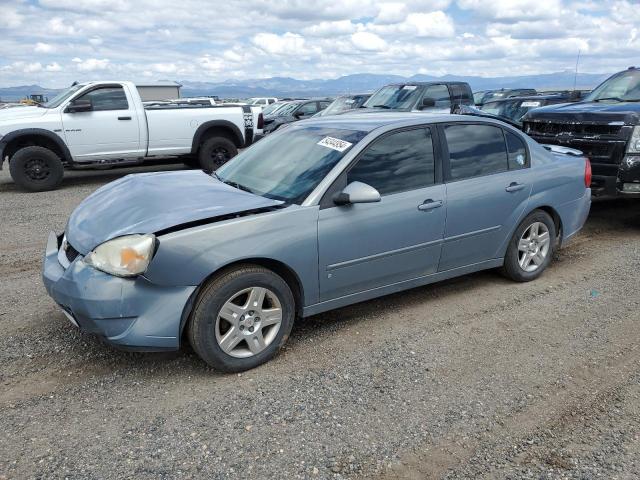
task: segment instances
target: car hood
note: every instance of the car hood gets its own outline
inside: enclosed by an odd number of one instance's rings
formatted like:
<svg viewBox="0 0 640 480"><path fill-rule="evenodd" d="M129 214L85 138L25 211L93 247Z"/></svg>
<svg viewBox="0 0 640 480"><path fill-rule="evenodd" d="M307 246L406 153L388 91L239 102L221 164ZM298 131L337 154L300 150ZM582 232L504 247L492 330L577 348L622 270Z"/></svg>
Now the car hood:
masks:
<svg viewBox="0 0 640 480"><path fill-rule="evenodd" d="M538 108L527 113L524 118L524 121L539 121L543 122L547 121L563 123L578 122L584 123L605 124L615 122L623 122L628 125L636 125L640 124L640 103L636 102L620 102L616 103L606 102L576 102L574 103L557 104Z"/></svg>
<svg viewBox="0 0 640 480"><path fill-rule="evenodd" d="M4 109L0 110L0 123L14 120L18 119L29 118L35 118L43 116L47 112L46 108L31 106L26 106L24 107L17 107Z"/></svg>
<svg viewBox="0 0 640 480"><path fill-rule="evenodd" d="M245 192L225 184L200 170L166 172L130 175L102 187L85 199L75 210L70 217L65 232L67 240L78 252L85 255L103 242L124 235L154 233L174 226L215 217L281 205L282 202Z"/></svg>

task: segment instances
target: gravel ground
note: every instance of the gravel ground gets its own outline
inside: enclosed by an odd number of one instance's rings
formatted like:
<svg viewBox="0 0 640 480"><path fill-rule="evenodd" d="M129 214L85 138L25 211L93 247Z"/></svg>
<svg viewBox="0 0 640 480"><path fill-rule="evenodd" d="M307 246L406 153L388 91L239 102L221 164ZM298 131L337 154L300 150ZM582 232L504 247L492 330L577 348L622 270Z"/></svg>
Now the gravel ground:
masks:
<svg viewBox="0 0 640 480"><path fill-rule="evenodd" d="M144 171L148 168L70 172L60 191L30 195L16 190L6 171L0 172L0 431L0 478L212 478L380 478L384 479L477 478L521 478L630 479L640 477L640 295L640 201L612 201L596 203L584 232L562 250L541 280L526 284L511 283L493 272L480 273L378 299L299 321L284 352L269 364L240 375L222 375L210 370L190 351L168 354L121 353L74 329L46 295L40 279L40 264L48 230L62 230L70 211L93 189L126 173Z"/></svg>

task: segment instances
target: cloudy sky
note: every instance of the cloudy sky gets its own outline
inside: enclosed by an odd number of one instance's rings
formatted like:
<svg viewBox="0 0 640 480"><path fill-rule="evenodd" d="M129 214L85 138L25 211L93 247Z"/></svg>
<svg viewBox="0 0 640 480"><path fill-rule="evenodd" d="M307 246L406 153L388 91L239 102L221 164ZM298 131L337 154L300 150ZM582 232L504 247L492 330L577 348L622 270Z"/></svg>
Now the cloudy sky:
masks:
<svg viewBox="0 0 640 480"><path fill-rule="evenodd" d="M351 73L440 74L450 73L489 76L555 72L574 68L577 52L581 51L580 71L595 73L613 72L640 63L640 2L634 1L581 0L413 0L397 1L345 0L209 0L0 0L0 86L34 83L57 88L75 80L106 79L156 80L161 79L213 81L281 76L303 79L332 78Z"/></svg>

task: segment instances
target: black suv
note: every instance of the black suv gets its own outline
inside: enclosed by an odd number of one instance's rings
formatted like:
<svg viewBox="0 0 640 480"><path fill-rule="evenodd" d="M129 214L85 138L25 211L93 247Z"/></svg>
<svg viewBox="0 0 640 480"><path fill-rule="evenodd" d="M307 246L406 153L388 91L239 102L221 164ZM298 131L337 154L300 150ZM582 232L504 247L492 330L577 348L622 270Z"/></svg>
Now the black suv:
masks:
<svg viewBox="0 0 640 480"><path fill-rule="evenodd" d="M304 119L308 118L325 109L334 99L311 99L309 100L295 100L287 103L280 108L276 109L270 114L264 115L264 135L274 131L282 125Z"/></svg>
<svg viewBox="0 0 640 480"><path fill-rule="evenodd" d="M538 108L526 114L523 119L523 130L540 143L566 146L580 150L591 160L593 174L592 191L594 195L620 195L640 197L640 70L632 67L610 77L592 91L584 100L579 102Z"/></svg>

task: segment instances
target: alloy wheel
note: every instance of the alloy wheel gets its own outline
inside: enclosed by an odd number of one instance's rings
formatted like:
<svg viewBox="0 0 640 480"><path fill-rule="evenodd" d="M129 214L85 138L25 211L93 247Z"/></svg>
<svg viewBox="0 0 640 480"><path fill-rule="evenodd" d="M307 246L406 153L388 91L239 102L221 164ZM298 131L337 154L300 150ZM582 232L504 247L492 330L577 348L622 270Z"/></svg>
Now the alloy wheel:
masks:
<svg viewBox="0 0 640 480"><path fill-rule="evenodd" d="M224 303L217 316L215 327L216 340L221 349L228 355L238 358L247 358L258 354L267 348L275 339L282 322L282 306L276 294L269 289L257 286L244 289L236 293Z"/></svg>
<svg viewBox="0 0 640 480"><path fill-rule="evenodd" d="M549 253L551 240L548 227L542 222L533 222L523 233L518 244L518 262L521 269L527 272L534 272L540 268L544 263Z"/></svg>

